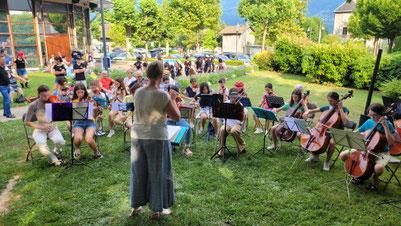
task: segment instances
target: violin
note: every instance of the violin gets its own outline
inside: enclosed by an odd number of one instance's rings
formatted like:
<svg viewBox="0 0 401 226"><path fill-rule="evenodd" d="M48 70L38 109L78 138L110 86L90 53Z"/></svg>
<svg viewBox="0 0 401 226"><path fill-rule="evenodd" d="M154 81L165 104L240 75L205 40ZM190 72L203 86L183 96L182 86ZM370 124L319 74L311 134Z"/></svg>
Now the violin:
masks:
<svg viewBox="0 0 401 226"><path fill-rule="evenodd" d="M316 126L310 130L312 135L304 134L301 137L301 146L305 149L316 155L325 152L329 144L330 138L328 131L327 133L328 128L338 128L341 124L341 118L338 113L338 106L336 105L329 110L322 112L319 118ZM343 95L340 101L353 97L353 90L349 90L347 94Z"/></svg>
<svg viewBox="0 0 401 226"><path fill-rule="evenodd" d="M58 97L54 95L50 95L49 100L44 103L56 103L60 102L59 98ZM32 97L34 98L30 98L28 99L30 103L34 102L36 100L40 98L38 97Z"/></svg>
<svg viewBox="0 0 401 226"><path fill-rule="evenodd" d="M280 138L281 141L289 142L293 141L296 137L296 132L290 130L288 127L287 123L283 120L277 127L275 131L276 135ZM303 112L299 109L302 105L303 101L310 93L309 89L303 96L296 106L287 110L285 117L297 118L302 119Z"/></svg>
<svg viewBox="0 0 401 226"><path fill-rule="evenodd" d="M396 140L394 144L390 146L390 155L397 156L401 155L401 142L397 141ZM401 119L394 121L394 126L397 134L400 140L401 140Z"/></svg>
<svg viewBox="0 0 401 226"><path fill-rule="evenodd" d="M387 143L387 140L384 134L380 133L377 129L379 124L381 123L377 122L372 130L365 131L363 135L365 139L366 146L367 152L360 150L358 150L350 154L349 159L345 163L345 169L349 174L355 178L360 180L364 180L368 179L374 171L375 161L377 154L384 150ZM392 109L388 109L385 114L388 115Z"/></svg>

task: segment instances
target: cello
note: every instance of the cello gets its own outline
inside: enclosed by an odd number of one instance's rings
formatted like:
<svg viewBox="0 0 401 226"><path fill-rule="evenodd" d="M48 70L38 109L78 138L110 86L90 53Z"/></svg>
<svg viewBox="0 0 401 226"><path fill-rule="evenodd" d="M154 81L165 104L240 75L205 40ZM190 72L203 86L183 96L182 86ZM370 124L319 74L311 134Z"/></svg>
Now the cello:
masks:
<svg viewBox="0 0 401 226"><path fill-rule="evenodd" d="M401 142L396 140L394 144L390 146L390 155L396 156L400 156L401 154ZM394 126L397 134L400 140L401 140L401 119L394 121Z"/></svg>
<svg viewBox="0 0 401 226"><path fill-rule="evenodd" d="M386 137L377 130L380 123L377 121L373 129L365 131L363 135L365 139L366 148L367 152L358 150L350 154L349 159L345 163L345 169L353 178L361 180L367 180L371 176L374 171L375 161L377 154L384 150L387 143ZM385 115L389 114L393 110L390 108L386 111Z"/></svg>
<svg viewBox="0 0 401 226"><path fill-rule="evenodd" d="M296 132L290 130L288 127L287 123L283 120L277 127L275 131L276 135L280 138L281 141L290 142L294 140L296 136ZM303 113L301 112L300 108L302 105L303 101L310 93L309 89L303 96L296 106L287 110L285 117L297 118L302 119L302 117Z"/></svg>
<svg viewBox="0 0 401 226"><path fill-rule="evenodd" d="M338 109L337 105L329 110L322 112L315 127L311 129L311 135L305 134L301 135L301 146L305 149L316 155L325 152L329 144L330 138L328 131L327 133L328 128L338 128L341 124L341 119L338 113ZM343 95L340 101L342 101L353 96L353 90L349 90L347 94Z"/></svg>

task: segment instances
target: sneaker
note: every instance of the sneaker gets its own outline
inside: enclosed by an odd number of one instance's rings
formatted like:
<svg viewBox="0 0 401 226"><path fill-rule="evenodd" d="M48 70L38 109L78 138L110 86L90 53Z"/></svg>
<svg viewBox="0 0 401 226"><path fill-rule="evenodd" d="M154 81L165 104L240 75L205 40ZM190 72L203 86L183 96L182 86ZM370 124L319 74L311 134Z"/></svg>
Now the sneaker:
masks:
<svg viewBox="0 0 401 226"><path fill-rule="evenodd" d="M63 159L62 156L61 152L56 152L55 155L56 156L58 160L62 160Z"/></svg>
<svg viewBox="0 0 401 226"><path fill-rule="evenodd" d="M15 118L17 117L13 114L9 115L7 115L6 118Z"/></svg>
<svg viewBox="0 0 401 226"><path fill-rule="evenodd" d="M54 164L55 167L59 167L62 166L62 161L58 160L55 161L51 163Z"/></svg>
<svg viewBox="0 0 401 226"><path fill-rule="evenodd" d="M96 134L98 136L102 136L106 134L105 132L101 131L97 131Z"/></svg>
<svg viewBox="0 0 401 226"><path fill-rule="evenodd" d="M313 162L311 161L315 162L319 161L319 156L318 155L314 155L312 154L304 161L309 162Z"/></svg>
<svg viewBox="0 0 401 226"><path fill-rule="evenodd" d="M75 159L79 159L80 157L80 149L76 149L74 152L74 156L73 154L74 158Z"/></svg>
<svg viewBox="0 0 401 226"><path fill-rule="evenodd" d="M193 130L194 126L194 125L191 121L190 126Z"/></svg>
<svg viewBox="0 0 401 226"><path fill-rule="evenodd" d="M325 161L324 163L323 170L326 171L330 171L330 163Z"/></svg>
<svg viewBox="0 0 401 226"><path fill-rule="evenodd" d="M107 135L108 138L112 137L115 133L114 130L110 130L108 136Z"/></svg>
<svg viewBox="0 0 401 226"><path fill-rule="evenodd" d="M97 151L94 155L93 157L94 159L98 159L103 158L103 155L99 152L101 151Z"/></svg>
<svg viewBox="0 0 401 226"><path fill-rule="evenodd" d="M267 150L275 150L276 148L276 146L274 145L272 145L268 147L267 146Z"/></svg>
<svg viewBox="0 0 401 226"><path fill-rule="evenodd" d="M262 128L256 128L256 132L255 130L254 134L258 134L263 133L263 132Z"/></svg>

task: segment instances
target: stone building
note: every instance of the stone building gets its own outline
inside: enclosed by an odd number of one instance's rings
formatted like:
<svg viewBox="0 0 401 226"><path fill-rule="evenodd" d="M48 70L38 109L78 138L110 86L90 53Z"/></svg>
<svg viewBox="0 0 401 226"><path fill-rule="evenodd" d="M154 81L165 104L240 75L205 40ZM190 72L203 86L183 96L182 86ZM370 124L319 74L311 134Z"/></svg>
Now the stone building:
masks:
<svg viewBox="0 0 401 226"><path fill-rule="evenodd" d="M248 45L254 45L255 43L255 36L251 33L255 31L254 30L251 26L247 25L238 25L234 26L228 26L223 29L220 33L223 37L222 38L222 52L244 53L246 54Z"/></svg>

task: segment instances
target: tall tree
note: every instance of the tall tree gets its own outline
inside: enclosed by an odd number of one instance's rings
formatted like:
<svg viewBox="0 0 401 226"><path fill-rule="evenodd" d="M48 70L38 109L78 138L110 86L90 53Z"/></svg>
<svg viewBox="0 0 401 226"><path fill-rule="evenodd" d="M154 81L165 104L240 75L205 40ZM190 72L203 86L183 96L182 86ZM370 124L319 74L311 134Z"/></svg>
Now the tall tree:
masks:
<svg viewBox="0 0 401 226"><path fill-rule="evenodd" d="M141 41L145 43L146 54L148 54L148 43L151 41L160 41L162 37L163 30L162 29L163 11L161 7L157 2L157 0L140 0L138 4L139 13L138 17L139 19L137 23L138 27L136 34Z"/></svg>
<svg viewBox="0 0 401 226"><path fill-rule="evenodd" d="M327 35L327 29L326 25L322 19L323 18L317 17L319 16L315 16L311 18L309 17L305 18L305 22L301 24L301 26L303 29L303 30L307 35L307 37L316 42L320 41L319 40L319 28L320 30L320 40L324 38L323 37Z"/></svg>
<svg viewBox="0 0 401 226"><path fill-rule="evenodd" d="M207 28L214 28L218 26L220 21L220 17L222 13L221 9L220 0L201 0L203 1L195 0L168 0L168 5L167 14L178 33L184 36L184 39L180 39L187 49L187 50L197 42L197 37L199 34L199 32Z"/></svg>
<svg viewBox="0 0 401 226"><path fill-rule="evenodd" d="M401 35L401 0L358 0L356 4L356 11L353 12L353 16L357 17L356 21L359 22L359 26L358 26L363 34L375 37L376 40L380 38L389 39L389 51L391 54L393 43L396 37Z"/></svg>
<svg viewBox="0 0 401 226"><path fill-rule="evenodd" d="M261 28L263 29L262 40L262 51L264 51L265 47L267 33L269 27L276 28L286 22L296 21L298 19L302 19L302 11L306 10L307 1L297 0L241 0L238 6L237 10L240 16L245 18L252 26Z"/></svg>
<svg viewBox="0 0 401 226"><path fill-rule="evenodd" d="M133 35L137 30L138 20L137 22L138 17L138 13L135 0L113 0L114 5L111 11L108 11L106 15L106 19L110 22L117 25L124 27L125 29L126 50L127 58L131 58L130 50L132 47L130 40Z"/></svg>

